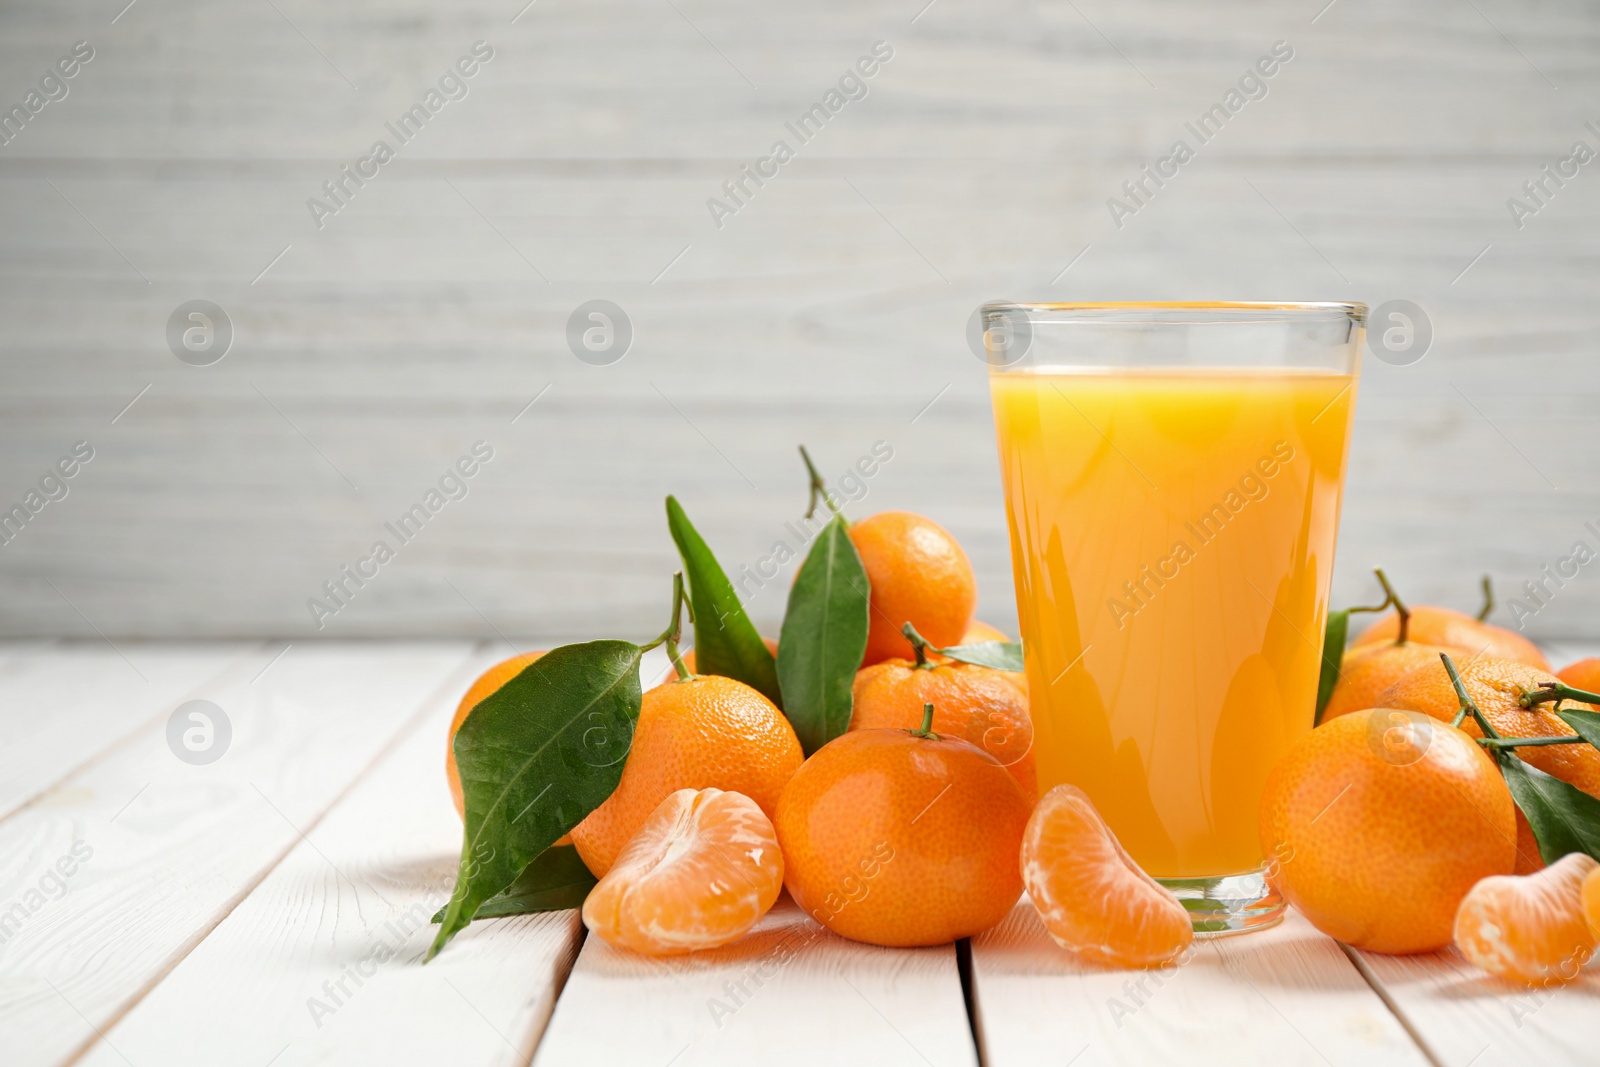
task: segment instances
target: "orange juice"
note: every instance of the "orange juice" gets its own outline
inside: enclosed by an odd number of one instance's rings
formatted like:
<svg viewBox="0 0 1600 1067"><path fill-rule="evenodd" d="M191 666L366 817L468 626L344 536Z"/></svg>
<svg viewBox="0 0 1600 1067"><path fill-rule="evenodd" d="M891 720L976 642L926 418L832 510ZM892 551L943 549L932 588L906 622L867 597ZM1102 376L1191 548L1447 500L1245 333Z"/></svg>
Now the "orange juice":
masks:
<svg viewBox="0 0 1600 1067"><path fill-rule="evenodd" d="M991 377L1034 728L1040 791L1065 782L1084 788L1131 855L1153 876L1174 880L1254 872L1264 860L1258 837L1257 810L1265 777L1281 753L1312 728L1327 598L1355 391L1353 376L1307 370L1100 370L1045 366Z"/></svg>

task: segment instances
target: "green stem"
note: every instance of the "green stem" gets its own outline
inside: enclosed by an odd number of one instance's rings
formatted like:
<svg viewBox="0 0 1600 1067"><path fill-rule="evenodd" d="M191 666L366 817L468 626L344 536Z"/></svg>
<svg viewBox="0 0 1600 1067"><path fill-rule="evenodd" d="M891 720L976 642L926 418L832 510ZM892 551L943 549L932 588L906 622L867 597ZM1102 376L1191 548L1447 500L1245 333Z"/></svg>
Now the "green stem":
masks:
<svg viewBox="0 0 1600 1067"><path fill-rule="evenodd" d="M920 729L915 729L910 732L914 735L922 738L938 740L939 735L932 732L932 723L934 712L934 705L930 702L924 704L924 717Z"/></svg>
<svg viewBox="0 0 1600 1067"><path fill-rule="evenodd" d="M1468 694L1453 661L1447 653L1439 653L1461 706L1461 710L1452 721L1452 726L1459 727L1467 714L1471 714L1480 727L1486 738L1497 739L1501 737Z"/></svg>
<svg viewBox="0 0 1600 1067"><path fill-rule="evenodd" d="M1381 568L1375 568L1374 572L1386 595L1385 605L1392 604L1396 610L1399 618L1399 626L1395 644L1402 645L1408 641L1409 625L1411 613L1392 586Z"/></svg>
<svg viewBox="0 0 1600 1067"><path fill-rule="evenodd" d="M1529 708L1544 702L1553 701L1572 700L1585 703L1600 704L1600 694L1577 689L1558 683L1542 683L1537 690L1525 691L1519 699L1520 707Z"/></svg>
<svg viewBox="0 0 1600 1067"><path fill-rule="evenodd" d="M1564 737L1502 738L1477 738L1478 743L1487 747L1498 749L1586 743L1584 738L1577 736L1566 736Z"/></svg>
<svg viewBox="0 0 1600 1067"><path fill-rule="evenodd" d="M842 513L832 494L827 489L825 483L804 446L800 445L799 450L807 470L809 479L809 489L808 508L804 517L809 519L813 516L819 498L825 503L834 516L842 517Z"/></svg>
<svg viewBox="0 0 1600 1067"><path fill-rule="evenodd" d="M1485 573L1480 581L1484 599L1482 608L1475 618L1480 622L1485 622L1496 606L1491 576Z"/></svg>
<svg viewBox="0 0 1600 1067"><path fill-rule="evenodd" d="M902 628L901 632L913 646L916 659L915 669L931 669L934 665L928 661L927 652L932 647L930 642L924 639L909 620Z"/></svg>
<svg viewBox="0 0 1600 1067"><path fill-rule="evenodd" d="M642 647L642 651L649 651L664 644L668 655L680 680L687 680L696 676L689 671L684 663L678 647L682 626L682 616L688 604L682 571L676 571L673 577L673 596L671 618L668 626L656 639Z"/></svg>

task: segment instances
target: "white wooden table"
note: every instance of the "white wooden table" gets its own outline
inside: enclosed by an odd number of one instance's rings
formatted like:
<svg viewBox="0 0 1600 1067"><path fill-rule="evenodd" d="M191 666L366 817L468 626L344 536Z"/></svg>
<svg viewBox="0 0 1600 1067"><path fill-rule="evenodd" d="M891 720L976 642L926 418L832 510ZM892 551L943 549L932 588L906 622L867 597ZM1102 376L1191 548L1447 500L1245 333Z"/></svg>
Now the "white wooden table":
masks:
<svg viewBox="0 0 1600 1067"><path fill-rule="evenodd" d="M509 650L470 642L165 644L26 642L0 645L0 1061L9 1067L77 1063L142 1067L182 1063L285 1067L319 1064L636 1064L653 1067L729 1064L1087 1065L1113 1063L1430 1064L1448 1067L1600 1063L1600 969L1558 992L1523 993L1482 977L1452 953L1394 959L1347 950L1294 917L1272 932L1205 943L1186 966L1166 973L1100 971L1080 964L1050 942L1025 901L1003 925L961 946L903 951L853 944L824 932L785 901L740 944L680 961L648 961L587 938L575 911L476 922L426 967L427 917L449 894L460 837L441 769L444 732L458 697L474 675ZM203 767L178 760L166 741L169 716L190 698L222 707L233 732L225 755Z"/></svg>

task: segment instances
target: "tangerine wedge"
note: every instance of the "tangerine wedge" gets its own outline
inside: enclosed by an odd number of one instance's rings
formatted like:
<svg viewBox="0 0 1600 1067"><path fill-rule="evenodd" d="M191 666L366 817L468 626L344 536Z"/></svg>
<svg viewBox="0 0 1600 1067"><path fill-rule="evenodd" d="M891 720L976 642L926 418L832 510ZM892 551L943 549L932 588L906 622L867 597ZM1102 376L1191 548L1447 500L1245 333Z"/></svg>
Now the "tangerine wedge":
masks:
<svg viewBox="0 0 1600 1067"><path fill-rule="evenodd" d="M1598 942L1600 942L1600 867L1589 872L1584 881L1581 896L1585 919Z"/></svg>
<svg viewBox="0 0 1600 1067"><path fill-rule="evenodd" d="M1027 892L1052 938L1060 945L1092 962L1111 967L1151 968L1166 965L1184 953L1194 940L1191 919L1177 897L1139 868L1117 840L1086 795L1075 786L1059 785L1050 790L1038 803L1025 829L1021 853L1022 875Z"/></svg>
<svg viewBox="0 0 1600 1067"><path fill-rule="evenodd" d="M1585 918L1585 880L1600 868L1600 863L1582 853L1571 853L1535 874L1492 876L1477 882L1463 899L1455 919L1454 936L1456 947L1474 964L1495 975L1536 987L1571 981L1594 952L1597 938Z"/></svg>
<svg viewBox="0 0 1600 1067"><path fill-rule="evenodd" d="M774 826L754 801L740 793L708 788L700 790L682 789L671 794L654 811L589 894L581 911L586 927L609 944L648 955L673 955L722 946L742 937L774 904L783 886L784 862Z"/></svg>

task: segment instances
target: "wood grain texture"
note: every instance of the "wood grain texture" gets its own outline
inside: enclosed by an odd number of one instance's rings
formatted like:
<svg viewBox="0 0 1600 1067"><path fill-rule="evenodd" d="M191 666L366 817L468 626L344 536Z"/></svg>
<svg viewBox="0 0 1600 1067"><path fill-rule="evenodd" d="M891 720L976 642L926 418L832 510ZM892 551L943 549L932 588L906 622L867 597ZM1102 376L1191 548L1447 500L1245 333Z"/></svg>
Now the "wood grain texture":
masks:
<svg viewBox="0 0 1600 1067"><path fill-rule="evenodd" d="M1560 988L1533 990L1493 978L1467 962L1453 948L1443 952L1407 957L1352 953L1410 1027L1444 1067L1508 1067L1515 1064L1579 1065L1595 1063L1595 1020L1600 1017L1600 973L1592 963L1576 981Z"/></svg>
<svg viewBox="0 0 1600 1067"><path fill-rule="evenodd" d="M201 767L180 761L168 747L164 722L152 725L126 746L57 785L44 797L0 826L0 881L9 925L0 958L0 1062L26 1065L57 1064L88 1045L212 930L290 850L424 706L429 710L465 689L466 643L297 646L255 683L239 678L205 693L232 722L232 741L221 759Z"/></svg>
<svg viewBox="0 0 1600 1067"><path fill-rule="evenodd" d="M1277 928L1248 935L1197 942L1193 955L1182 966L1150 972L1107 970L1082 962L1052 941L1026 897L1004 923L972 940L973 1005L989 1067L1056 1064L1257 1063L1324 1065L1427 1064L1427 1060L1381 1000L1334 943L1293 913Z"/></svg>
<svg viewBox="0 0 1600 1067"><path fill-rule="evenodd" d="M978 1063L963 1004L954 946L923 949L886 949L840 939L806 917L786 894L748 936L733 945L684 957L654 959L611 948L597 937L588 936L534 1061L535 1067L620 1063L686 1067L705 1065L864 1063L926 1067Z"/></svg>
<svg viewBox="0 0 1600 1067"><path fill-rule="evenodd" d="M1000 3L552 2L376 0L230 5L144 0L118 16L87 0L0 9L0 102L14 102L75 39L91 40L97 56L0 154L0 505L18 498L75 439L92 441L97 457L0 555L0 634L311 636L653 634L673 560L660 498L676 491L732 574L766 557L804 505L799 440L836 476L880 438L897 451L853 511L903 506L932 515L962 538L979 569L983 616L1009 629L1013 616L1006 538L983 372L962 341L967 317L983 299L1407 298L1434 322L1434 348L1414 366L1368 361L1358 411L1335 599L1366 598L1371 566L1383 563L1414 600L1470 605L1482 570L1512 593L1600 526L1600 484L1584 444L1599 386L1599 181L1587 166L1518 230L1505 202L1598 122L1600 10L1578 0L1384 3ZM305 604L479 438L497 458L336 617L317 629ZM1116 228L1105 205L1278 39L1296 56L1138 215ZM496 58L320 230L305 205L479 38ZM895 57L720 229L705 205L879 39ZM178 303L201 296L224 306L238 331L231 353L210 368L183 365L166 349L165 322ZM563 339L568 314L593 297L619 302L635 324L633 349L611 367L579 363ZM1600 635L1600 582L1588 567L1527 622L1528 633ZM787 575L753 593L757 623L775 633Z"/></svg>
<svg viewBox="0 0 1600 1067"><path fill-rule="evenodd" d="M581 924L575 911L483 921L466 928L440 957L423 967L422 959L436 929L427 919L449 898L461 846L461 824L443 787L442 755L446 731L460 693L441 691L406 739L325 816L254 891L127 1016L83 1062L96 1067L135 1063L269 1063L279 1067L324 1063L523 1065L527 1062L581 941ZM491 650L476 656L471 671L485 668L505 654Z"/></svg>
<svg viewBox="0 0 1600 1067"><path fill-rule="evenodd" d="M264 665L245 651L252 646L225 643L197 646L129 645L122 649L71 641L8 643L0 652L0 715L7 743L0 747L0 821L72 771L97 758L147 724L207 688L217 688L244 669L253 674Z"/></svg>

